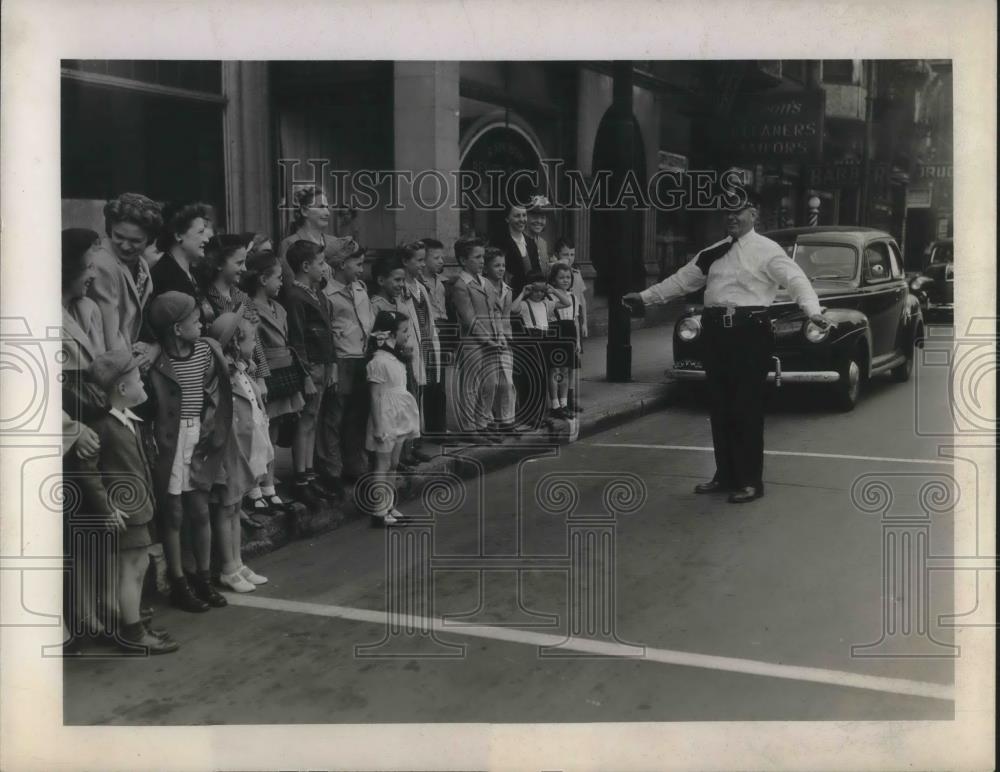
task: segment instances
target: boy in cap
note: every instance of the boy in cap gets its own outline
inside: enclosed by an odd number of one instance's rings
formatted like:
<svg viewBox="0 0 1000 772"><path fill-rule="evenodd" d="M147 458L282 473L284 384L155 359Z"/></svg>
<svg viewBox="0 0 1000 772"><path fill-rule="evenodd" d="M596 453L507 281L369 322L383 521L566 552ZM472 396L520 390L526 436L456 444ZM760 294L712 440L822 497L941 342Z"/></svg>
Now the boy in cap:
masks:
<svg viewBox="0 0 1000 772"><path fill-rule="evenodd" d="M138 424L141 420L130 410L146 401L146 394L139 372L139 363L128 350L117 350L97 356L89 369L90 380L106 395L108 410L89 424L101 443L98 455L82 464L81 486L88 511L101 515L118 531L117 558L118 611L120 626L118 640L126 649L141 648L151 655L175 652L180 646L164 632L154 630L141 617L140 604L143 579L149 563L148 549L152 543L149 526L154 514L153 483Z"/></svg>
<svg viewBox="0 0 1000 772"><path fill-rule="evenodd" d="M154 433L159 455L154 467L154 482L165 513L164 543L171 583L171 604L189 612L202 612L227 605L225 598L212 587L210 580L211 532L209 516L209 493L218 473L224 448L232 428L232 392L228 369L220 346L215 340L201 337L200 312L193 297L184 293L171 291L158 295L150 305L149 322L162 347L162 353L148 375L153 397ZM190 523L196 573L186 577L183 569L180 534L185 519Z"/></svg>

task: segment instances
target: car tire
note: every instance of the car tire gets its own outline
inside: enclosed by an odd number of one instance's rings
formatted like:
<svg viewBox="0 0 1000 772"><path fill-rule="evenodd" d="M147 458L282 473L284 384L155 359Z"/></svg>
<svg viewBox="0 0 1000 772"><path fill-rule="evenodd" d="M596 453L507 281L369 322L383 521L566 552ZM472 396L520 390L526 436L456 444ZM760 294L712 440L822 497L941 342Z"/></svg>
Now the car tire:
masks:
<svg viewBox="0 0 1000 772"><path fill-rule="evenodd" d="M905 352L906 358L904 362L891 370L890 374L893 380L898 383L904 383L908 381L912 374L914 365L916 341L911 339L910 343L909 350Z"/></svg>
<svg viewBox="0 0 1000 772"><path fill-rule="evenodd" d="M861 388L864 377L864 349L860 346L856 346L846 356L840 370L840 378L835 388L835 405L841 412L848 412L854 409L860 400Z"/></svg>

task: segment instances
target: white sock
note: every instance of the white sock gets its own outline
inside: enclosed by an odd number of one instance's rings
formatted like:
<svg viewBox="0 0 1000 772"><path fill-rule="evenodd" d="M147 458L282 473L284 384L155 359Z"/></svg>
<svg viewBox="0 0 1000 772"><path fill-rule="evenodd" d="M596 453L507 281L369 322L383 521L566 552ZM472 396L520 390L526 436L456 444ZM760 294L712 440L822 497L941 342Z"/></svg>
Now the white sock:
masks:
<svg viewBox="0 0 1000 772"><path fill-rule="evenodd" d="M256 499L261 497L261 487L256 487L251 489L247 495L251 499Z"/></svg>
<svg viewBox="0 0 1000 772"><path fill-rule="evenodd" d="M559 407L563 408L567 407L567 401L565 398L561 398L560 400L559 398Z"/></svg>
<svg viewBox="0 0 1000 772"><path fill-rule="evenodd" d="M550 406L553 410L559 407L559 400L557 399L553 399L549 402L551 402Z"/></svg>
<svg viewBox="0 0 1000 772"><path fill-rule="evenodd" d="M276 492L275 488L272 484L271 486L261 486L260 490L263 495L268 497L275 496Z"/></svg>

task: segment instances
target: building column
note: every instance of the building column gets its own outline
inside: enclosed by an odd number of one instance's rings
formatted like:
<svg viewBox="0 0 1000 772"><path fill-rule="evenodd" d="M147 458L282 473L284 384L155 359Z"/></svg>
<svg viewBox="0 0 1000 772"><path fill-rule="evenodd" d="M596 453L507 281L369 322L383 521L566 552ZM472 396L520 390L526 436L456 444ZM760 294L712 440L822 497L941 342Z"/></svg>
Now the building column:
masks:
<svg viewBox="0 0 1000 772"><path fill-rule="evenodd" d="M426 174L418 192L405 183L400 185L399 205L403 208L395 213L395 236L397 244L425 237L434 237L443 242L449 251L460 232L458 209L453 209L455 186L454 172L459 169L459 62L413 62L394 63L394 166L397 171L411 172L415 179L421 172L436 171L442 174L448 186L444 192L448 194L445 203L430 210L416 205L414 193L425 203L430 204L440 197L438 181Z"/></svg>
<svg viewBox="0 0 1000 772"><path fill-rule="evenodd" d="M264 62L222 62L222 87L227 100L223 115L223 130L226 188L227 230L231 232L249 231L262 232L273 235L275 224L273 199L272 138L268 64Z"/></svg>
<svg viewBox="0 0 1000 772"><path fill-rule="evenodd" d="M642 250L642 243L637 244L633 230L635 218L642 215L630 208L616 214L616 225L613 242L621 255L608 294L608 339L606 351L606 377L609 382L627 382L631 380L631 346L630 342L631 320L628 310L621 303L622 296L631 291L633 283L633 250ZM633 168L634 148L634 127L632 61L615 61L612 66L614 71L612 117L617 154L611 172L612 190L618 189Z"/></svg>

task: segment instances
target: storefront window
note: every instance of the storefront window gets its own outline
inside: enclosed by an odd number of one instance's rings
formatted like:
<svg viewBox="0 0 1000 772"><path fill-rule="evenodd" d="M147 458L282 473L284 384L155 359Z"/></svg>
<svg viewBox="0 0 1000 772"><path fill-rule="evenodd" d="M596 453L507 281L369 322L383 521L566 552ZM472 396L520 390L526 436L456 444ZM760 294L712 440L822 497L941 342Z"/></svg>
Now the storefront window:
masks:
<svg viewBox="0 0 1000 772"><path fill-rule="evenodd" d="M223 99L189 98L142 87L119 86L65 75L65 70L123 77L128 73L158 78L158 86L170 89L192 86L219 88L219 63L214 68L199 65L213 63L158 62L156 71L145 70L143 62L88 62L65 68L61 86L62 199L101 201L127 191L140 192L158 201L204 201L213 205L221 222L225 214L225 188L222 117ZM169 69L166 65L195 64L194 69Z"/></svg>

